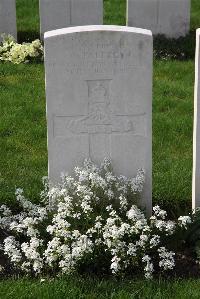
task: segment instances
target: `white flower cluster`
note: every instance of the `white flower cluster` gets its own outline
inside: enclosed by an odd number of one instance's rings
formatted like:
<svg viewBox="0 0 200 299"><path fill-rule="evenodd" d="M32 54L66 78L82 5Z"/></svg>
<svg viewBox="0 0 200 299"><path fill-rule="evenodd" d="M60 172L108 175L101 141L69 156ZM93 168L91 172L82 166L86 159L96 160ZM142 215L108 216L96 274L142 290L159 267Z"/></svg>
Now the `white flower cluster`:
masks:
<svg viewBox="0 0 200 299"><path fill-rule="evenodd" d="M23 43L21 44L17 43L13 37L9 35L8 36L4 35L3 36L3 41L1 45L0 46L0 61L9 62L16 64L25 63L29 62L33 58L37 59L42 60L43 56L43 47L39 39L36 40L31 43Z"/></svg>
<svg viewBox="0 0 200 299"><path fill-rule="evenodd" d="M21 206L21 213L14 215L5 205L0 208L0 226L5 235L1 248L2 253L8 256L11 262L23 271L41 274L54 272L68 274L78 269L80 265L95 264L97 260L101 263L106 264L111 273L119 275L126 271L143 268L145 278L151 278L156 266L165 271L173 268L175 264L174 253L167 249L168 239L175 231L178 225L186 227L186 224L190 222L189 218L180 218L177 223L165 220L167 215L159 206L153 207L153 215L150 219L146 218L144 213L138 208L137 203L145 181L145 175L143 170L138 170L136 178L128 179L122 175L118 177L113 174L110 162L106 159L100 167L95 166L92 162L87 160L82 168L75 168L75 178L63 175L61 184L55 187L46 182L44 190L41 195L41 205L36 205L25 199L21 188L16 191L17 200Z"/></svg>

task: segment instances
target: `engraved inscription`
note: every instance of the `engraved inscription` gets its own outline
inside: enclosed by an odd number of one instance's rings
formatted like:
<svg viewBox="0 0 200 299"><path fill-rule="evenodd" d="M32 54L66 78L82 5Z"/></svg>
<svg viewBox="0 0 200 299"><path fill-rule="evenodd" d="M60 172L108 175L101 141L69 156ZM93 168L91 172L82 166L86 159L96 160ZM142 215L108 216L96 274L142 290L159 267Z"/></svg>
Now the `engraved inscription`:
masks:
<svg viewBox="0 0 200 299"><path fill-rule="evenodd" d="M127 73L135 71L134 70L143 68L145 64L141 51L138 51L140 40L134 45L128 40L123 37L119 40L114 38L114 35L111 41L109 34L105 36L98 40L92 41L89 39L87 34L85 32L85 36L80 38L79 34L78 34L70 39L68 36L69 41L67 45L65 45L65 55L67 63L65 63L64 70L68 75L84 75L86 72L100 74L111 74ZM48 62L48 65L53 67L55 63L54 59ZM56 65L57 69L64 66L60 65L57 61Z"/></svg>

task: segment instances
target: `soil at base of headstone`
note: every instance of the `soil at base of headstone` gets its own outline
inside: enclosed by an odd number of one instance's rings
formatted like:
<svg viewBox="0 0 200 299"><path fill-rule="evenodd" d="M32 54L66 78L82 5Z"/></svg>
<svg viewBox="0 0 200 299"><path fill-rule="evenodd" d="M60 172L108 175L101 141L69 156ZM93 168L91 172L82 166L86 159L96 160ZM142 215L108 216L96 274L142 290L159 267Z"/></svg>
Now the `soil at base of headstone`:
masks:
<svg viewBox="0 0 200 299"><path fill-rule="evenodd" d="M200 278L200 263L195 260L188 251L183 252L185 253L180 253L176 254L175 263L176 265L174 269L169 271L164 272L156 271L159 269L155 269L156 275L154 272L154 278L156 278L160 277L164 279L172 279L176 278L185 279ZM0 279L5 279L11 277L23 277L23 273L11 265L9 265L8 259L4 257L0 257L0 262L3 266L5 270L4 272L0 273ZM101 279L106 278L112 278L112 277L109 273L100 271L100 273L97 271L87 271L88 269L86 271L82 271L81 276L85 274L92 276L96 277L100 277ZM123 279L125 278L129 279L136 278L142 279L144 277L142 276L141 275L141 271L132 269L129 274L124 276ZM33 272L31 276L29 277L34 277Z"/></svg>
<svg viewBox="0 0 200 299"><path fill-rule="evenodd" d="M177 277L184 278L195 278L200 277L200 263L190 256L183 254L177 254L176 257L176 266L174 271L174 275Z"/></svg>

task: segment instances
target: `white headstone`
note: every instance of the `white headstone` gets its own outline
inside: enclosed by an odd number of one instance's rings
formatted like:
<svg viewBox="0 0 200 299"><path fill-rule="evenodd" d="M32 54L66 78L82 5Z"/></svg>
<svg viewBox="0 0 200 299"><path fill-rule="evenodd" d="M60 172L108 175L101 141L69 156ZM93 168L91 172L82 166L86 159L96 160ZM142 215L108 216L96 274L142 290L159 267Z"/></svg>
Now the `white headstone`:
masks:
<svg viewBox="0 0 200 299"><path fill-rule="evenodd" d="M131 177L136 175L137 169L142 168L146 169L146 177L145 190L143 196L143 203L150 214L151 209L152 181L152 36L150 31L134 28L114 26L83 26L53 31L45 33L45 58L48 136L48 148L49 176L52 181L58 181L61 173L66 172L71 173L74 167L83 163L84 159L89 158L97 164L101 163L105 157L111 158L115 173Z"/></svg>
<svg viewBox="0 0 200 299"><path fill-rule="evenodd" d="M130 26L148 29L150 29L154 35L162 34L169 38L176 38L187 35L189 33L190 25L190 10L191 0L127 0L127 25Z"/></svg>
<svg viewBox="0 0 200 299"><path fill-rule="evenodd" d="M16 17L16 5L15 0L0 0L0 41L2 41L2 39L1 35L5 33L6 34L8 35L9 34L16 38L17 38L17 34Z"/></svg>
<svg viewBox="0 0 200 299"><path fill-rule="evenodd" d="M196 39L196 50L195 71L195 83L194 104L194 123L193 142L193 176L192 197L192 208L194 209L198 207L200 207L200 29L197 30Z"/></svg>
<svg viewBox="0 0 200 299"><path fill-rule="evenodd" d="M40 0L40 26L41 38L43 38L44 32L73 26L92 25L99 25L103 24L103 0Z"/></svg>

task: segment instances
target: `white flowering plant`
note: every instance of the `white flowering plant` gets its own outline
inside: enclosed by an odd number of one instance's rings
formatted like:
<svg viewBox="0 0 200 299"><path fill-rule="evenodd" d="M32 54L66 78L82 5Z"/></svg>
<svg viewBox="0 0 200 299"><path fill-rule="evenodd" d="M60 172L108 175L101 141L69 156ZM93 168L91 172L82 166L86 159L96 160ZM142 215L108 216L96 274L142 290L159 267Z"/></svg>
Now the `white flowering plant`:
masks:
<svg viewBox="0 0 200 299"><path fill-rule="evenodd" d="M42 61L43 59L43 54L44 52L43 47L39 39L36 40L30 43L23 43L21 44L17 43L15 39L10 35L3 35L3 40L1 45L0 43L0 61L3 62L10 62L14 64L27 63L34 60L38 61Z"/></svg>
<svg viewBox="0 0 200 299"><path fill-rule="evenodd" d="M136 177L129 179L123 176L117 176L113 174L111 163L106 159L99 167L86 159L83 167L75 167L75 177L63 175L61 183L56 186L51 185L48 180L44 179L44 190L41 194L41 204L33 204L25 198L22 189L16 189L17 200L22 212L14 213L5 205L0 207L1 249L2 256L7 257L14 270L18 269L23 272L36 275L55 274L70 274L75 271L79 271L89 269L96 272L101 271L115 275L122 275L129 273L143 272L146 278L151 278L158 270L165 271L173 269L175 265L175 253L169 249L170 240L178 228L185 229L192 219L188 216L180 218L176 223L166 219L167 213L158 206L153 207L153 214L150 218L146 217L144 212L137 206L145 183L145 174L143 169L138 170Z"/></svg>
<svg viewBox="0 0 200 299"><path fill-rule="evenodd" d="M200 265L200 208L197 207L193 212L192 217L192 225L189 226L186 232L185 237L185 247L187 252L190 252L190 256L194 256L196 264ZM187 226L187 221L186 217L183 219L181 219L182 222L185 227Z"/></svg>

